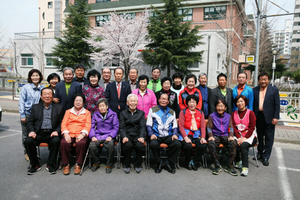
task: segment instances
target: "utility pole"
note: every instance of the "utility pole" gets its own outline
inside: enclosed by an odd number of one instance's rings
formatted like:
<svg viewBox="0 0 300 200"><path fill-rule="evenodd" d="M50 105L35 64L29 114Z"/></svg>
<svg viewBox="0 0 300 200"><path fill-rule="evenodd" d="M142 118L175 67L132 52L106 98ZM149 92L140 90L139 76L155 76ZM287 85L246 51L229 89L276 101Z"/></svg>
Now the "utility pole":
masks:
<svg viewBox="0 0 300 200"><path fill-rule="evenodd" d="M259 58L259 53L260 37L260 26L261 10L261 0L255 0L255 1L257 8L257 20L256 37L256 52L255 61L256 59L255 65L255 69L254 82L254 86L257 86L258 81L257 80L258 74Z"/></svg>
<svg viewBox="0 0 300 200"><path fill-rule="evenodd" d="M207 80L210 80L208 79L209 71L209 59L210 47L210 43L211 35L208 35L208 49L207 62Z"/></svg>

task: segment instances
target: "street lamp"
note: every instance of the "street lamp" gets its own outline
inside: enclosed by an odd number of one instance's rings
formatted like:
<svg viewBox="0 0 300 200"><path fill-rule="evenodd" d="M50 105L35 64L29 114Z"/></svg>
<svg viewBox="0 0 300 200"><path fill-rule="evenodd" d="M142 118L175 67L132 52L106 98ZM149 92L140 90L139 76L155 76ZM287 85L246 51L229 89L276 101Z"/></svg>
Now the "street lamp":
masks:
<svg viewBox="0 0 300 200"><path fill-rule="evenodd" d="M272 86L274 86L274 81L275 83L274 79L274 75L276 67L275 59L277 54L277 50L273 49L275 50L272 50L273 57L272 70L273 70L272 77Z"/></svg>

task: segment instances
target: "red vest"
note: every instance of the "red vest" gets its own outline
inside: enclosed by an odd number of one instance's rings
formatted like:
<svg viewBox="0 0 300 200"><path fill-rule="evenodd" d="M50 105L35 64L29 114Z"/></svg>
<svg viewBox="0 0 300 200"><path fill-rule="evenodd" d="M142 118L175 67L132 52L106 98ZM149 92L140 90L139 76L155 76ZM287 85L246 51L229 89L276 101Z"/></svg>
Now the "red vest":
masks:
<svg viewBox="0 0 300 200"><path fill-rule="evenodd" d="M185 119L184 128L189 130L191 129L192 121L192 115L189 109L187 108L183 110L183 112L185 115ZM201 111L198 109L196 109L195 118L198 131L201 125L201 123L202 111ZM193 135L193 134L190 130L189 135Z"/></svg>

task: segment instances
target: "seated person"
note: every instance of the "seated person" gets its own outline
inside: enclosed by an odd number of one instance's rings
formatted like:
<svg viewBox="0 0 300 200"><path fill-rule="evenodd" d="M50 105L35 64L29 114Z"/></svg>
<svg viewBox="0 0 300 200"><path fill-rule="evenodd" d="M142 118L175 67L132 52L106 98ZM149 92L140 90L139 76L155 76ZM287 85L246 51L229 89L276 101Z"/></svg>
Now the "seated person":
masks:
<svg viewBox="0 0 300 200"><path fill-rule="evenodd" d="M212 159L214 160L215 167L212 174L217 175L223 170L219 162L218 158L217 149L221 142L225 147L228 147L228 157L229 157L225 171L233 175L237 175L236 171L233 168L233 162L235 158L236 154L237 143L234 139L233 134L233 130L231 116L225 112L227 108L227 104L224 99L220 99L216 101L215 106L216 112L209 115L207 126L208 138L208 145Z"/></svg>
<svg viewBox="0 0 300 200"><path fill-rule="evenodd" d="M47 166L50 174L55 174L56 172L55 160L59 150L61 127L61 122L63 117L64 111L63 106L53 103L54 91L50 88L43 88L41 91L41 98L43 102L33 105L31 111L28 121L27 125L29 134L24 143L25 149L29 156L31 167L28 172L28 175L36 174L35 173L42 168L41 167L38 161L36 148L39 144L43 142L48 143L49 147L49 154Z"/></svg>
<svg viewBox="0 0 300 200"><path fill-rule="evenodd" d="M150 147L155 158L157 165L157 169L156 167L155 173L160 173L163 167L169 172L173 174L175 173L175 164L182 144L178 141L177 124L175 111L167 107L169 100L169 96L164 93L159 96L159 105L154 107L150 108L146 123L148 134L150 138ZM169 151L168 159L164 162L160 158L160 143L165 143L168 145Z"/></svg>
<svg viewBox="0 0 300 200"><path fill-rule="evenodd" d="M122 141L123 152L124 158L124 173L130 173L130 169L131 153L133 147L136 151L136 160L134 169L138 173L142 172L141 171L143 145L145 141L146 127L145 113L137 108L138 101L138 97L134 94L130 94L127 98L127 102L128 108L121 112L120 117L120 133Z"/></svg>
<svg viewBox="0 0 300 200"><path fill-rule="evenodd" d="M200 162L203 155L207 147L205 138L206 136L205 124L205 120L204 113L200 110L196 108L199 100L197 96L193 94L186 97L186 103L188 107L184 109L180 112L179 121L179 126L180 134L178 140L181 141L184 148L185 158L186 165L188 170L192 170L196 171L200 166ZM192 143L196 144L196 151L193 161L191 157L192 153Z"/></svg>
<svg viewBox="0 0 300 200"><path fill-rule="evenodd" d="M114 147L115 139L118 133L119 127L119 121L116 113L109 108L108 107L108 101L104 98L102 98L97 101L97 105L98 109L94 114L92 120L92 125L89 137L91 140L89 147L90 149L90 154L93 159L93 166L91 170L94 172L100 167L99 149L102 150L100 143L107 149L107 153L106 172L107 174L111 173L113 165L114 151Z"/></svg>
<svg viewBox="0 0 300 200"><path fill-rule="evenodd" d="M234 134L237 140L238 147L237 150L236 158L236 162L240 164L237 165L241 165L240 160L240 152L242 156L242 169L241 176L248 176L248 158L249 148L257 143L257 137L255 129L256 123L256 118L254 112L246 107L248 105L249 101L244 95L239 95L234 99L234 103L238 110L234 111L231 115L232 121L232 125L234 129Z"/></svg>
<svg viewBox="0 0 300 200"><path fill-rule="evenodd" d="M62 135L63 137L60 144L62 160L63 168L63 175L69 175L70 171L70 167L69 162L70 152L73 145L75 142L76 152L76 161L74 173L75 175L79 174L81 170L81 166L85 155L88 143L88 134L90 130L91 126L91 116L90 112L83 107L85 102L85 96L82 94L75 94L74 99L74 107L66 111L61 125Z"/></svg>

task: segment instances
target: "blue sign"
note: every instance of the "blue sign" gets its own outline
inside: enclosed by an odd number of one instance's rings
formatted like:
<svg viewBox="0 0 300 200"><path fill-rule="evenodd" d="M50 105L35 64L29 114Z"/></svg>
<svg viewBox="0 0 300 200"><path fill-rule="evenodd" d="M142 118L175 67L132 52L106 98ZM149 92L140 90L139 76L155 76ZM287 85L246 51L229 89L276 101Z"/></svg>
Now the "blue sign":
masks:
<svg viewBox="0 0 300 200"><path fill-rule="evenodd" d="M19 84L19 87L22 87L26 84Z"/></svg>
<svg viewBox="0 0 300 200"><path fill-rule="evenodd" d="M289 104L290 103L286 100L280 100L280 105L285 106Z"/></svg>

